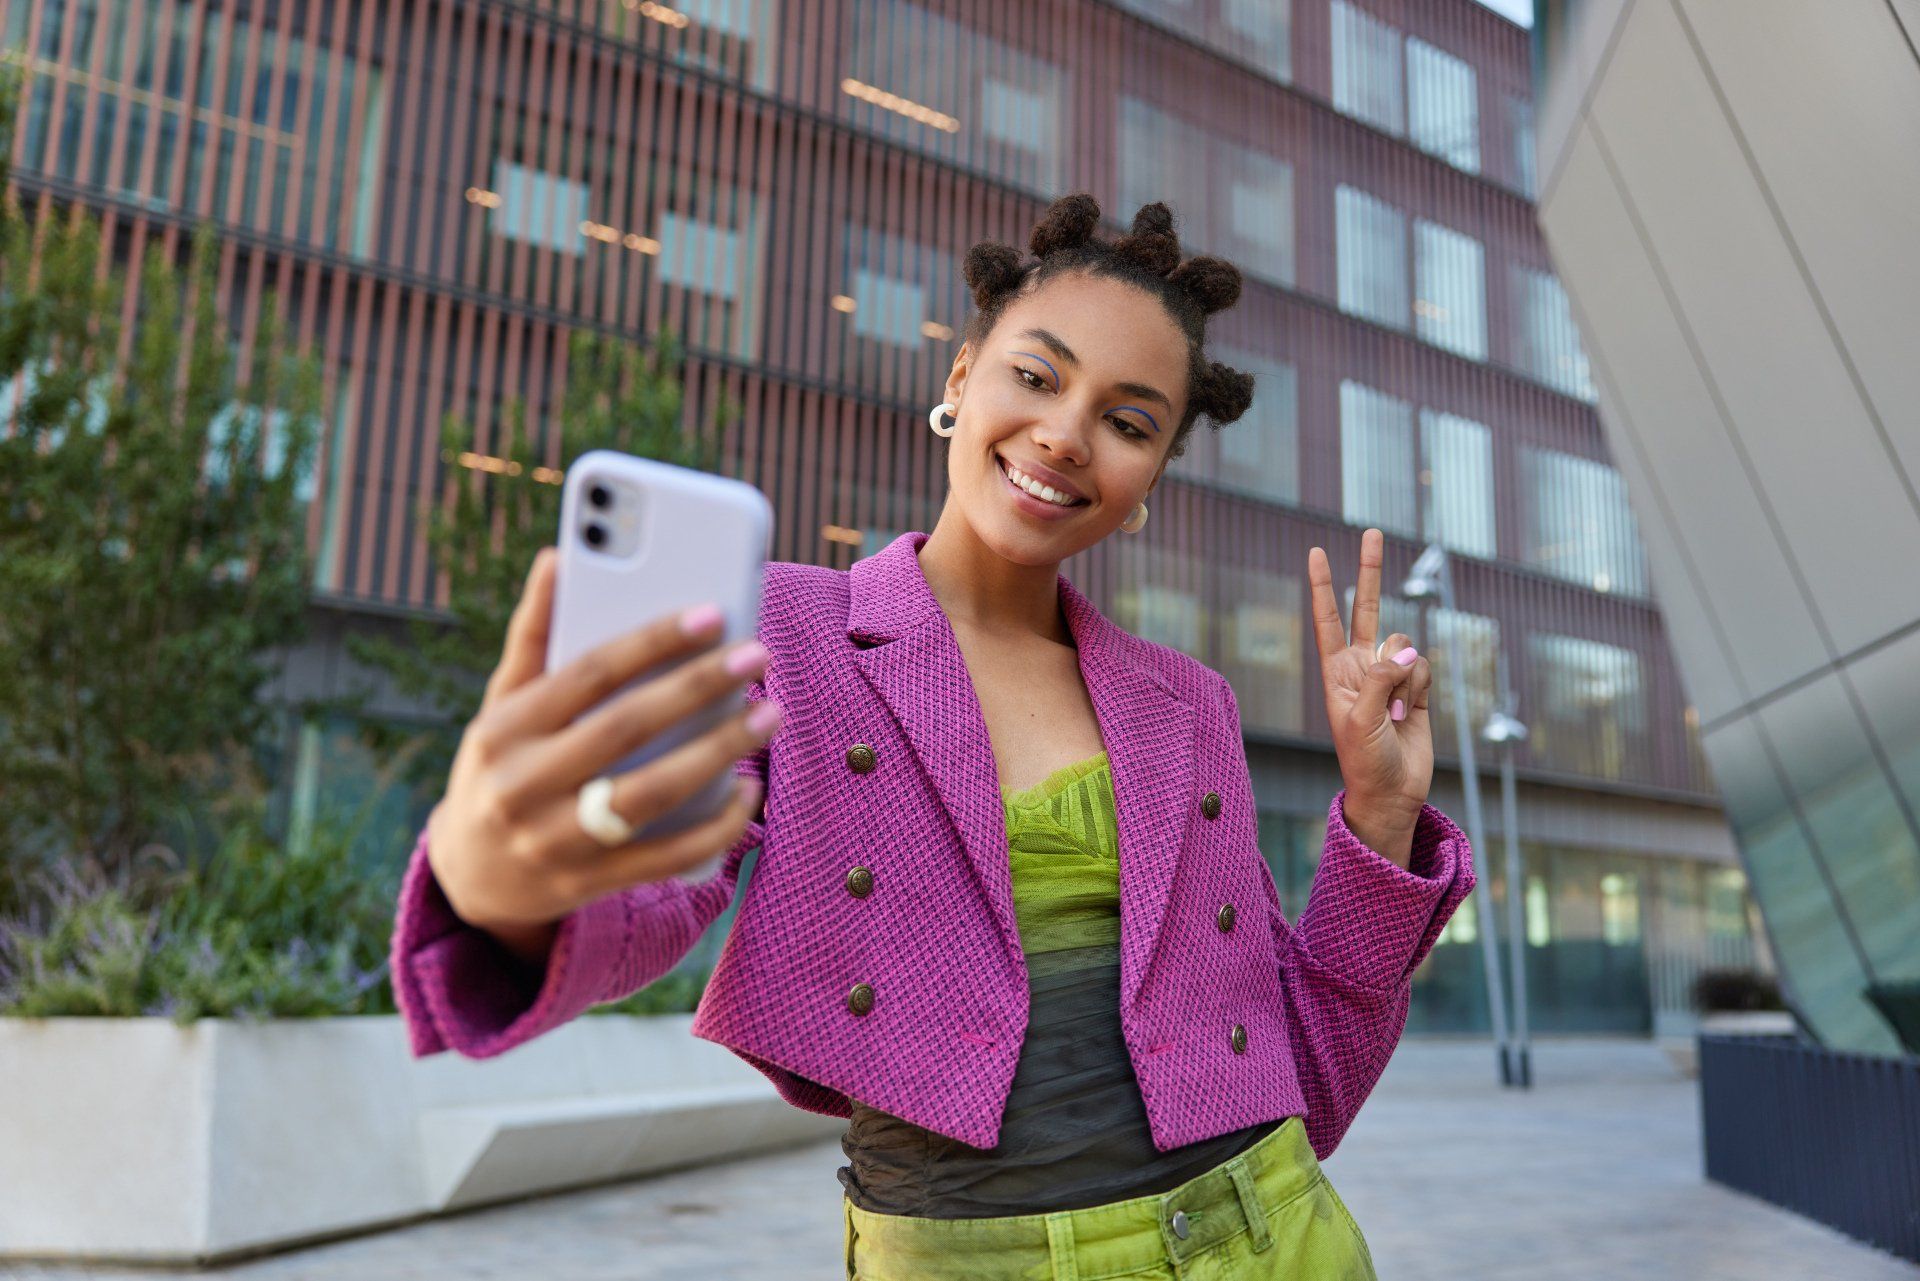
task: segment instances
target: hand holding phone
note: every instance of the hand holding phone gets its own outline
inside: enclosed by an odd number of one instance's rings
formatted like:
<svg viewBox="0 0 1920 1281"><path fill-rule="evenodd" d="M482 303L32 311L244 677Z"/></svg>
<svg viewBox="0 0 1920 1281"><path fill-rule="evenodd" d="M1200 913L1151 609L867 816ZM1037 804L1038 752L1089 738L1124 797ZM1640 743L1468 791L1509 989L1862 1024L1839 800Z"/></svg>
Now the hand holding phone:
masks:
<svg viewBox="0 0 1920 1281"><path fill-rule="evenodd" d="M758 788L730 780L733 762L763 747L778 726L778 707L762 697L743 707L734 702L740 689L763 674L767 655L747 626L726 645L728 614L757 622L765 530L748 499L689 498L709 480L661 476L657 469L685 471L615 455L616 467L630 478L651 471L653 522L592 514L586 489L606 472L586 465L598 452L583 456L569 472L561 544L536 556L479 712L465 729L444 797L429 819L428 858L453 911L531 961L543 957L558 922L576 908L621 888L715 867L758 811ZM612 809L635 829L629 843L609 848L582 829L575 806L580 787L602 774L612 779ZM736 536L707 538L702 552L677 542L674 522L691 514ZM588 557L628 558L637 542L650 545L638 571L597 564ZM698 615L704 589L724 598ZM567 582L560 577L570 564L588 564ZM647 562L668 567L649 574Z"/></svg>

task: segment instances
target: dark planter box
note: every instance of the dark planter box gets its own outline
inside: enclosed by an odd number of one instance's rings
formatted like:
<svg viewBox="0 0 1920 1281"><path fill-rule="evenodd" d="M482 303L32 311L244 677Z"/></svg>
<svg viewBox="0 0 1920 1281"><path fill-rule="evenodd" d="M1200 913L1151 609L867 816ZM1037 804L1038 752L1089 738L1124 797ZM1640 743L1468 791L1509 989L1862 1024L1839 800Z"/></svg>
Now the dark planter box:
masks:
<svg viewBox="0 0 1920 1281"><path fill-rule="evenodd" d="M1831 1051L1785 1036L1701 1035L1699 1056L1706 1177L1812 1218L1909 1261L1920 1263L1920 1059L1872 1056Z"/></svg>

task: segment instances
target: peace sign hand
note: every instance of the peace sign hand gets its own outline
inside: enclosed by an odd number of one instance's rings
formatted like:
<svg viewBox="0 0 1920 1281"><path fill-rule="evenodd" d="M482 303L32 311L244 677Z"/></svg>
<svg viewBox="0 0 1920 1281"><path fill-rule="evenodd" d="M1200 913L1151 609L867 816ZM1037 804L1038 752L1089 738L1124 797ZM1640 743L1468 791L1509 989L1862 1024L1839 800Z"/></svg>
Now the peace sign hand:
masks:
<svg viewBox="0 0 1920 1281"><path fill-rule="evenodd" d="M1359 823L1372 827L1388 845L1410 837L1432 783L1433 756L1428 705L1431 669L1427 659L1411 651L1409 636L1393 632L1377 655L1376 641L1384 536L1377 527L1363 531L1349 645L1334 592L1329 561L1321 547L1310 548L1308 568L1316 644L1320 655L1326 706L1346 793L1344 807L1350 827L1359 835ZM1391 714L1396 701L1404 707L1402 719ZM1406 666L1394 659L1404 653Z"/></svg>

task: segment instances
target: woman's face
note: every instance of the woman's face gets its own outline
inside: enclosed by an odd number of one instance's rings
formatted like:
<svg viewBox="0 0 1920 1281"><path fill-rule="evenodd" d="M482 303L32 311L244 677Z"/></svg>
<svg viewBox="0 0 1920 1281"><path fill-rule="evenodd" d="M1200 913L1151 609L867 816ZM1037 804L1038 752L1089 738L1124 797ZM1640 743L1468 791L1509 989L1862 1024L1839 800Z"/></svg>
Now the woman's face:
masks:
<svg viewBox="0 0 1920 1281"><path fill-rule="evenodd" d="M1185 405L1188 341L1157 299L1123 282L1076 273L1057 278L1008 306L979 352L964 343L949 376L944 399L957 407L949 458L950 495L981 539L1007 559L1023 564L1054 563L1102 540L1124 521L1160 476ZM1029 479L1069 495L1065 506L1022 489L1007 472L1008 463Z"/></svg>

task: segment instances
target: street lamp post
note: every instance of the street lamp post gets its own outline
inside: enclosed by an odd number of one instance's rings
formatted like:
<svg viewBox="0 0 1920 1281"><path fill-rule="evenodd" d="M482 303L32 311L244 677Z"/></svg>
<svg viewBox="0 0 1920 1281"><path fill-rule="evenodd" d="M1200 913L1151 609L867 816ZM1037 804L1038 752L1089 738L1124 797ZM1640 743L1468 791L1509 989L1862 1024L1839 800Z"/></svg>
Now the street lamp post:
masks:
<svg viewBox="0 0 1920 1281"><path fill-rule="evenodd" d="M1531 1088L1530 1049L1524 908L1523 898L1525 890L1518 836L1516 787L1513 757L1515 744L1527 740L1527 727L1513 715L1517 704L1508 680L1504 653L1496 656L1501 701L1482 731L1484 737L1499 748L1509 927L1509 944L1513 999L1513 1038L1516 1049L1518 1082L1522 1088Z"/></svg>
<svg viewBox="0 0 1920 1281"><path fill-rule="evenodd" d="M1450 691L1454 706L1467 819L1466 825L1478 883L1490 885L1482 839L1483 829L1470 709L1465 699L1460 647L1450 635L1447 665ZM1477 895L1477 911L1493 1036L1497 1045L1497 1063L1502 1085L1513 1085L1515 1076L1509 1049L1509 1038L1496 938L1496 916L1489 894ZM1428 545L1412 567L1402 587L1402 595L1411 599L1437 599L1451 618L1455 617L1449 560L1443 547L1437 542Z"/></svg>

